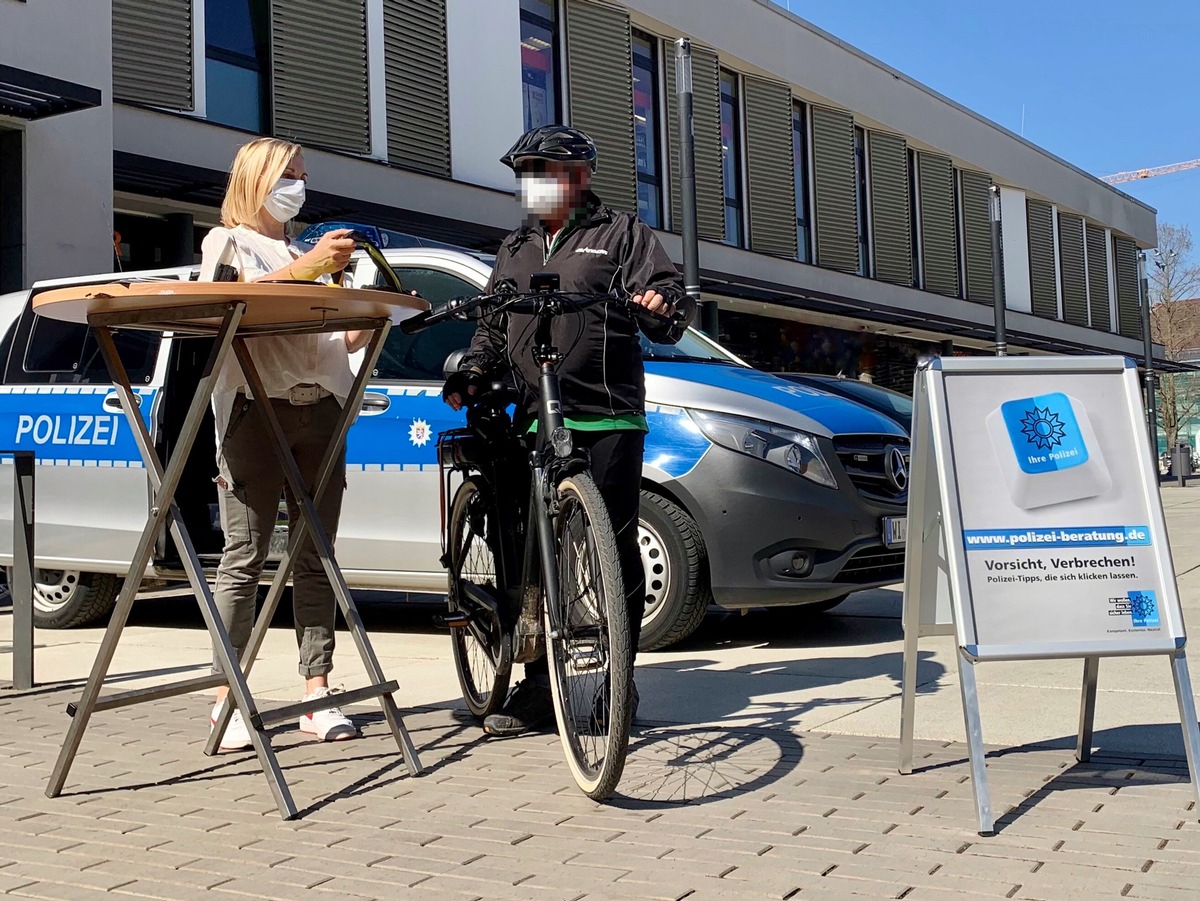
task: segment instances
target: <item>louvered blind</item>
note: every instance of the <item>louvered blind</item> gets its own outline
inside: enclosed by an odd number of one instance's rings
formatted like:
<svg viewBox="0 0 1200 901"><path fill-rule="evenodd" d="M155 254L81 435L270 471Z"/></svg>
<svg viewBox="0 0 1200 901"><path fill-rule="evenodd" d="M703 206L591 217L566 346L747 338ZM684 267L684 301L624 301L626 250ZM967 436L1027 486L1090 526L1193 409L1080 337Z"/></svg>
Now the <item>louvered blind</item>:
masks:
<svg viewBox="0 0 1200 901"><path fill-rule="evenodd" d="M1085 266L1083 221L1081 217L1060 211L1058 218L1060 275L1063 304L1063 320L1071 324L1087 326L1088 322L1087 288Z"/></svg>
<svg viewBox="0 0 1200 901"><path fill-rule="evenodd" d="M725 237L724 177L721 138L720 79L718 58L713 52L692 45L694 140L698 230L699 237L722 242ZM672 229L678 233L681 229L679 111L674 56L672 52L666 62L669 131L668 140L671 186Z"/></svg>
<svg viewBox="0 0 1200 901"><path fill-rule="evenodd" d="M792 89L785 84L747 76L744 80L746 134L746 177L750 183L750 250L796 260L796 175L792 162Z"/></svg>
<svg viewBox="0 0 1200 901"><path fill-rule="evenodd" d="M1032 304L1032 312L1036 315L1052 319L1058 318L1058 308L1052 210L1051 204L1027 198L1026 207Z"/></svg>
<svg viewBox="0 0 1200 901"><path fill-rule="evenodd" d="M931 154L917 153L923 276L922 284L925 290L953 297L960 296L960 285L954 188L954 171L951 159Z"/></svg>
<svg viewBox="0 0 1200 901"><path fill-rule="evenodd" d="M961 208L963 228L963 245L965 253L966 296L968 300L990 304L994 302L995 294L992 223L991 218L991 177L987 174L963 169L960 173L961 191Z"/></svg>
<svg viewBox="0 0 1200 901"><path fill-rule="evenodd" d="M365 0L288 0L271 3L272 41L272 97L273 131L276 136L311 146L362 154L370 151Z"/></svg>
<svg viewBox="0 0 1200 901"><path fill-rule="evenodd" d="M859 255L853 115L841 110L811 106L811 119L813 147L814 215L816 234L817 263L824 267L855 274L859 271Z"/></svg>
<svg viewBox="0 0 1200 901"><path fill-rule="evenodd" d="M1114 236L1113 243L1117 297L1118 329L1121 335L1132 338L1142 338L1142 326L1139 299L1137 251L1135 243L1130 239Z"/></svg>
<svg viewBox="0 0 1200 901"><path fill-rule="evenodd" d="M744 80L744 88L751 250L795 259L797 254L797 237L793 156L792 103L791 89L788 85L748 76Z"/></svg>
<svg viewBox="0 0 1200 901"><path fill-rule="evenodd" d="M385 76L387 100L387 153L389 161L408 168L435 175L449 176L451 171L448 67L446 33L446 0L383 0Z"/></svg>
<svg viewBox="0 0 1200 901"><path fill-rule="evenodd" d="M1086 237L1090 325L1094 328L1111 332L1110 297L1110 290L1108 264L1108 247L1105 230L1089 223L1086 227Z"/></svg>
<svg viewBox="0 0 1200 901"><path fill-rule="evenodd" d="M112 27L113 95L115 99L178 110L194 110L192 0L112 0Z"/></svg>
<svg viewBox="0 0 1200 901"><path fill-rule="evenodd" d="M898 285L913 286L913 272L908 155L906 142L903 137L871 131L868 137L868 148L870 160L873 256L875 263L875 278Z"/></svg>
<svg viewBox="0 0 1200 901"><path fill-rule="evenodd" d="M597 144L599 165L593 179L593 188L613 209L637 213L637 177L634 150L631 38L628 11L580 0L569 0L567 7L567 53L571 124L587 133Z"/></svg>

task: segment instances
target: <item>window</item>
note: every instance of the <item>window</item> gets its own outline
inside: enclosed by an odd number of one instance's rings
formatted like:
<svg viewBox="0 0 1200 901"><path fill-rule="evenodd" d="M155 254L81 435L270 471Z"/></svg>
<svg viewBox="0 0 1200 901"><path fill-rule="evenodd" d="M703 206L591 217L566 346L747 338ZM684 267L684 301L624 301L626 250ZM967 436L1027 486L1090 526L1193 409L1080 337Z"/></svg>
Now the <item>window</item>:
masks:
<svg viewBox="0 0 1200 901"><path fill-rule="evenodd" d="M64 322L43 317L32 317L32 307L27 307L18 326L12 330L14 344L18 349L24 344L24 351L10 355L6 382L18 384L109 384L111 380L94 335L88 325ZM152 376L162 337L157 332L132 329L114 329L112 333L115 344L132 384L148 383Z"/></svg>
<svg viewBox="0 0 1200 901"><path fill-rule="evenodd" d="M740 138L740 119L738 77L735 73L723 70L720 75L721 87L721 127L725 207L725 243L735 246L744 246L744 231L742 217L742 168Z"/></svg>
<svg viewBox="0 0 1200 901"><path fill-rule="evenodd" d="M270 120L270 29L268 0L205 0L206 69L206 117L210 121L259 133L268 133Z"/></svg>
<svg viewBox="0 0 1200 901"><path fill-rule="evenodd" d="M798 259L802 262L811 262L809 227L808 183L809 179L808 140L808 129L806 109L803 103L795 102L793 106L793 143L795 196Z"/></svg>
<svg viewBox="0 0 1200 901"><path fill-rule="evenodd" d="M443 381L443 363L452 352L469 347L475 328L474 323L462 322L450 319L436 327L411 335L404 335L399 328L392 329L380 355L374 375L382 379L429 381ZM442 303L454 297L473 296L481 293L479 288L457 276L440 270L404 267L393 267L406 290L416 290L420 296L434 304ZM381 276L377 276L376 284L383 284Z"/></svg>
<svg viewBox="0 0 1200 901"><path fill-rule="evenodd" d="M521 0L520 9L523 95L525 130L559 122L558 93L557 30L555 7L556 0Z"/></svg>
<svg viewBox="0 0 1200 901"><path fill-rule="evenodd" d="M638 186L638 214L640 219L652 228L663 228L662 201L662 185L659 148L658 81L658 42L656 38L634 31L632 35L632 60L634 131Z"/></svg>
<svg viewBox="0 0 1200 901"><path fill-rule="evenodd" d="M867 171L865 130L859 127L854 128L854 144L859 255L859 275L869 275L871 271L869 252L869 226L867 192Z"/></svg>

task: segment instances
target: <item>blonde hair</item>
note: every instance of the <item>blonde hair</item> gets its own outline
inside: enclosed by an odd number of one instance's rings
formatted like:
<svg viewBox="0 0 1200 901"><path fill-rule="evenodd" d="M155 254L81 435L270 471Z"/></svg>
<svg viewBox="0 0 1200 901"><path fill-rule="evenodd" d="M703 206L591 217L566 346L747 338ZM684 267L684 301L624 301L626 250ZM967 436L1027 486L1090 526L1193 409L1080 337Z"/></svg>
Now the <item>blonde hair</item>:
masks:
<svg viewBox="0 0 1200 901"><path fill-rule="evenodd" d="M221 225L231 228L240 225L253 225L264 202L271 190L293 159L303 151L300 145L274 138L264 137L249 142L239 148L232 165L225 195L221 208Z"/></svg>

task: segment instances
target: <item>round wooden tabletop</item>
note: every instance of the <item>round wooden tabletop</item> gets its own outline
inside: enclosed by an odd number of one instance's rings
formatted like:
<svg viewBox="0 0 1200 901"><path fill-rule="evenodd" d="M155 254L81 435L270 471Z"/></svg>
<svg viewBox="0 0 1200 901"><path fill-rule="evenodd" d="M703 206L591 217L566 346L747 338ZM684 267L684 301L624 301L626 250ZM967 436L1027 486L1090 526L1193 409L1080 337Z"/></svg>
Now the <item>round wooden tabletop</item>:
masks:
<svg viewBox="0 0 1200 901"><path fill-rule="evenodd" d="M282 330L328 329L340 322L392 319L395 323L430 308L427 300L382 290L348 288L311 282L186 282L165 280L77 286L40 292L33 297L33 308L37 314L61 321L87 324L91 315L118 314L111 319L130 317L127 326L160 329L175 327L213 329L220 325L222 316L190 308L219 306L242 300L247 306L239 328L253 330L278 328Z"/></svg>

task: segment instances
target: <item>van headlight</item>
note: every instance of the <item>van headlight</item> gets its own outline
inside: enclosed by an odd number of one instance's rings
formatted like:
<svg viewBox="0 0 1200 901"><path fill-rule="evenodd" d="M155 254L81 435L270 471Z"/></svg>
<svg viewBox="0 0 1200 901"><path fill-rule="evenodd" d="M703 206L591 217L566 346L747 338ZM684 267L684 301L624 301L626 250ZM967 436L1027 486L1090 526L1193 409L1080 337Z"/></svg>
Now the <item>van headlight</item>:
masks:
<svg viewBox="0 0 1200 901"><path fill-rule="evenodd" d="M785 468L817 484L836 489L837 483L821 452L815 437L810 434L760 420L706 411L687 410L689 414L700 430L710 441L734 451L758 458Z"/></svg>

